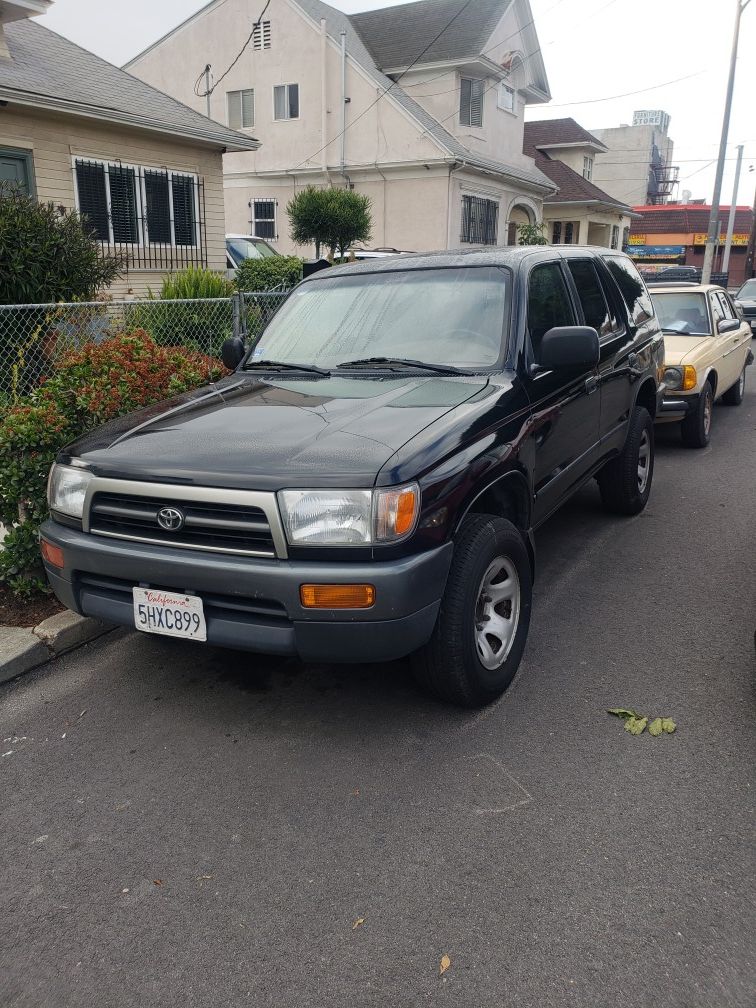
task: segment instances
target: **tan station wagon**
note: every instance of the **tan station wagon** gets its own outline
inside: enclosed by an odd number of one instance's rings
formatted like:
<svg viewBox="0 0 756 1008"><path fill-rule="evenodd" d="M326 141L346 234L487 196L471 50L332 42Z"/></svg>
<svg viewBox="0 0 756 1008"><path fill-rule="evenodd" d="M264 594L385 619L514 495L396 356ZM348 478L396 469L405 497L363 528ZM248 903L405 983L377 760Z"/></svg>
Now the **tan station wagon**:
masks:
<svg viewBox="0 0 756 1008"><path fill-rule="evenodd" d="M683 442L687 447L702 448L709 444L714 401L720 399L728 405L739 406L744 396L747 365L753 361L750 325L742 319L726 290L717 286L692 283L651 284L649 290L664 336L665 345L664 402L655 422L660 423L680 422Z"/></svg>

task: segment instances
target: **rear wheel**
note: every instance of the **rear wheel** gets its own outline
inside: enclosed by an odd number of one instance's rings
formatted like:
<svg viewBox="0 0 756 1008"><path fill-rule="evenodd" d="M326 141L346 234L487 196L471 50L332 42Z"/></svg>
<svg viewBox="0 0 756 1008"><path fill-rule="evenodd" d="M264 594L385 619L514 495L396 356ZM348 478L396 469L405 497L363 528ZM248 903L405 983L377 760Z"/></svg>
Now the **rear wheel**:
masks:
<svg viewBox="0 0 756 1008"><path fill-rule="evenodd" d="M681 424L682 440L685 447L699 449L708 446L710 441L714 399L712 384L708 381L703 387L696 406L683 420Z"/></svg>
<svg viewBox="0 0 756 1008"><path fill-rule="evenodd" d="M455 541L453 562L431 642L413 656L413 667L416 678L428 690L447 702L470 708L482 707L499 697L511 682L520 663L529 628L532 598L532 577L528 554L522 535L511 522L494 516L472 515L465 520Z"/></svg>
<svg viewBox="0 0 756 1008"><path fill-rule="evenodd" d="M643 407L637 407L632 417L625 445L619 456L608 463L599 473L598 480L603 505L611 514L636 515L644 509L649 499L653 477L655 452L653 423L649 412Z"/></svg>
<svg viewBox="0 0 756 1008"><path fill-rule="evenodd" d="M740 405L743 401L746 383L746 368L744 367L737 381L722 397L722 402L727 405L734 406Z"/></svg>

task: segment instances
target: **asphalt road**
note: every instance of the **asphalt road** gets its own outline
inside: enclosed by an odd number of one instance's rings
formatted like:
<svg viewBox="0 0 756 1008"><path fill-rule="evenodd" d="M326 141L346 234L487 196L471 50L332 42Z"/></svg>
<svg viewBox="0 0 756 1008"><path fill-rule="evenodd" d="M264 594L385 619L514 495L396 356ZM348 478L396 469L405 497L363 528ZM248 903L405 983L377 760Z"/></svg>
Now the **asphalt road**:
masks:
<svg viewBox="0 0 756 1008"><path fill-rule="evenodd" d="M119 632L0 690L0 870L0 1005L78 1008L262 1006L406 1008L435 1003L467 1008L586 1006L692 1008L751 1008L756 1002L756 895L753 834L756 589L756 390L739 409L716 407L713 445L703 452L685 451L672 434L661 435L651 505L638 519L616 520L602 514L594 485L588 487L538 534L540 569L530 640L519 676L503 701L479 714L449 710L415 691L405 665L315 668ZM675 736L632 738L605 710L617 704L676 719Z"/></svg>

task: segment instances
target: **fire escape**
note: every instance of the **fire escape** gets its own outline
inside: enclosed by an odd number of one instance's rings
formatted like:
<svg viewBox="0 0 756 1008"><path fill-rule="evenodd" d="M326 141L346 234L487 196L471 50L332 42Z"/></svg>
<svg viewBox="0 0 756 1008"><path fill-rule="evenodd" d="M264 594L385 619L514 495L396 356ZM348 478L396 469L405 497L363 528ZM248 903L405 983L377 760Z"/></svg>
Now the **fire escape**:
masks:
<svg viewBox="0 0 756 1008"><path fill-rule="evenodd" d="M668 202L679 182L679 167L668 165L662 158L658 148L653 144L649 172L647 200L648 205L662 205Z"/></svg>

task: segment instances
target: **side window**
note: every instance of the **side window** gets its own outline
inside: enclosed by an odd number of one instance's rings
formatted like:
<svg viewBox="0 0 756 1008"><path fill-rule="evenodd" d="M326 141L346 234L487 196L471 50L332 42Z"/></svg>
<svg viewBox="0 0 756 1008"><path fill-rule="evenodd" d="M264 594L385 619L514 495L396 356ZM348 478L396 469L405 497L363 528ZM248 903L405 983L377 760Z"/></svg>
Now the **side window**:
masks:
<svg viewBox="0 0 756 1008"><path fill-rule="evenodd" d="M594 264L588 260L569 260L567 264L575 284L585 320L586 325L595 328L600 337L608 336L618 328L617 319L613 318L606 301Z"/></svg>
<svg viewBox="0 0 756 1008"><path fill-rule="evenodd" d="M726 316L719 297L715 291L710 294L710 303L714 321L715 333L718 322L722 321Z"/></svg>
<svg viewBox="0 0 756 1008"><path fill-rule="evenodd" d="M606 256L604 260L626 303L630 319L636 326L653 316L654 310L646 288L640 276L630 260L619 256Z"/></svg>
<svg viewBox="0 0 756 1008"><path fill-rule="evenodd" d="M716 295L720 302L723 313L723 317L727 319L733 319L737 318L733 307L727 295L723 292L716 292Z"/></svg>
<svg viewBox="0 0 756 1008"><path fill-rule="evenodd" d="M544 334L553 327L575 325L575 318L573 308L565 281L558 263L548 263L534 267L530 274L528 292L528 329L536 363L540 358L540 347Z"/></svg>

